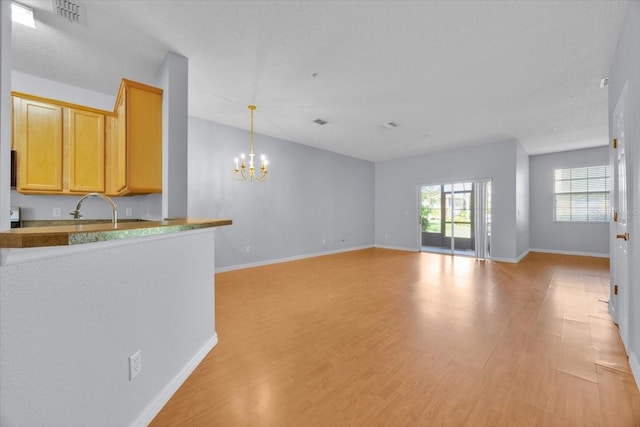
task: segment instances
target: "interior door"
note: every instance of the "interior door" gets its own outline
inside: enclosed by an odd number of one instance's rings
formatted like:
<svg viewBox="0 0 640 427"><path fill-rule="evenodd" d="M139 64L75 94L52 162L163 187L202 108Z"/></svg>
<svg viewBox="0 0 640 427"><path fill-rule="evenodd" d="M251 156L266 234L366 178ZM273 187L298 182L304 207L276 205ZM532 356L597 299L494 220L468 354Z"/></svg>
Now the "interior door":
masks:
<svg viewBox="0 0 640 427"><path fill-rule="evenodd" d="M613 117L617 148L615 154L614 191L616 218L614 213L614 228L616 235L615 243L614 276L613 290L611 296L615 310L617 320L624 343L628 344L629 291L628 284L628 242L629 236L628 232L627 171L626 163L627 159L625 125L625 111L627 86L625 86L617 102Z"/></svg>

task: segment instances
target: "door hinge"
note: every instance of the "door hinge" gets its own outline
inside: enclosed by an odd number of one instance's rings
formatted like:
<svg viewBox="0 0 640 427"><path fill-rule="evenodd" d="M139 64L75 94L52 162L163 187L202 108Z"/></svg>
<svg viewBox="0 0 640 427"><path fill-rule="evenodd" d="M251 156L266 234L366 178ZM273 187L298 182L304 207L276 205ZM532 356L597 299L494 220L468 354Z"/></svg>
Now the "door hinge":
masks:
<svg viewBox="0 0 640 427"><path fill-rule="evenodd" d="M616 222L618 221L618 213L615 211L614 210L613 217L613 221Z"/></svg>
<svg viewBox="0 0 640 427"><path fill-rule="evenodd" d="M614 295L618 295L618 285L614 285Z"/></svg>
<svg viewBox="0 0 640 427"><path fill-rule="evenodd" d="M617 141L617 139L615 138L613 138L612 145L613 148L616 149L618 144Z"/></svg>

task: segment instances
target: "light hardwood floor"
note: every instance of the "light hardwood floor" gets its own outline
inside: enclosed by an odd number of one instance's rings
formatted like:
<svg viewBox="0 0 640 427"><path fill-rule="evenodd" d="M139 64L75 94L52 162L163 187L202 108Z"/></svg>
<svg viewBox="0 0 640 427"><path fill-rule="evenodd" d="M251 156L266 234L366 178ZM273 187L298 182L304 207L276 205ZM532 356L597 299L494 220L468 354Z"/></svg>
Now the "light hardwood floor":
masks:
<svg viewBox="0 0 640 427"><path fill-rule="evenodd" d="M479 261L469 258L378 249L370 249L224 273L216 275L216 327L220 341L155 419L151 426L398 426L640 426L640 394L632 377L619 335L608 313L608 259L531 254L518 264Z"/></svg>

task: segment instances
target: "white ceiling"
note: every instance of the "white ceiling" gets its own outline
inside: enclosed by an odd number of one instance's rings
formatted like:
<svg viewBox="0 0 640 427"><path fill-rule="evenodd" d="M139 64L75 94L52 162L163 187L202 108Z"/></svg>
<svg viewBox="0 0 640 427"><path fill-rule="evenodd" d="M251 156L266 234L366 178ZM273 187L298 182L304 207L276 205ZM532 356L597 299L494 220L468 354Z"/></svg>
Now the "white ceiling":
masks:
<svg viewBox="0 0 640 427"><path fill-rule="evenodd" d="M627 1L121 1L78 1L86 7L86 26L72 24L50 12L50 1L22 0L36 9L37 30L13 24L13 69L115 96L121 77L150 83L168 49L189 58L189 115L244 129L250 124L247 104L256 103L256 132L372 161L417 155L450 148L509 139L518 139L531 155L607 144L607 91L599 87L600 79L607 75L626 8ZM323 127L312 122L317 117L330 122ZM392 129L381 126L392 121L400 126Z"/></svg>

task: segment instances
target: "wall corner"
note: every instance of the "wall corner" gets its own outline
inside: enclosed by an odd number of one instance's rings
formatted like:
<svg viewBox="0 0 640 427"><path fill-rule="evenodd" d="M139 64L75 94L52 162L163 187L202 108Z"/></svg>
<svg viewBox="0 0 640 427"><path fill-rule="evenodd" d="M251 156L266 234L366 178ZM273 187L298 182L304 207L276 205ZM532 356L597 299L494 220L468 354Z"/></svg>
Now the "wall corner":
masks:
<svg viewBox="0 0 640 427"><path fill-rule="evenodd" d="M188 58L170 51L165 57L157 72L156 79L156 84L163 89L163 181L162 204L162 218L178 218L187 216L188 185L187 164L188 114Z"/></svg>

